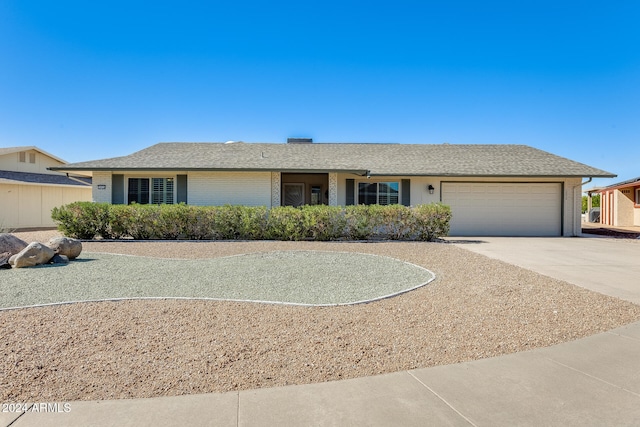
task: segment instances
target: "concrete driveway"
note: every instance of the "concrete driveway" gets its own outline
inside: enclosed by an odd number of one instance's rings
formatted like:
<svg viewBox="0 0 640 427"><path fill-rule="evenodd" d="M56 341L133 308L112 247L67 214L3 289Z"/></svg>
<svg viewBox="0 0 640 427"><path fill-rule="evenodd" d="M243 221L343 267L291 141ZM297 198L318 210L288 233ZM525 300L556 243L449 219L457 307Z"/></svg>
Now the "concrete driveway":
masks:
<svg viewBox="0 0 640 427"><path fill-rule="evenodd" d="M598 292L640 304L640 240L603 238L597 237L565 238L524 238L502 237L479 237L477 238L449 238L448 240L469 250L541 273Z"/></svg>

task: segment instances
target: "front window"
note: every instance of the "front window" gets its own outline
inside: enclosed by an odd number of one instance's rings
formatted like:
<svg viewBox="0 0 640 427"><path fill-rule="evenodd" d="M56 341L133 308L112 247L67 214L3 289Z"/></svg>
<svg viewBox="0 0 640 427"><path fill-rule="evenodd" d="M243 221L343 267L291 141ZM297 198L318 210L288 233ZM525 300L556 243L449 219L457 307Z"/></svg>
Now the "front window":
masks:
<svg viewBox="0 0 640 427"><path fill-rule="evenodd" d="M173 204L174 182L173 178L128 178L128 204L134 203L141 204Z"/></svg>
<svg viewBox="0 0 640 427"><path fill-rule="evenodd" d="M358 185L358 204L370 205L373 204L386 205L399 204L399 182L378 182L374 183L364 182L360 182Z"/></svg>
<svg viewBox="0 0 640 427"><path fill-rule="evenodd" d="M151 197L151 204L173 204L173 178L153 178L152 181L153 183Z"/></svg>
<svg viewBox="0 0 640 427"><path fill-rule="evenodd" d="M640 187L635 189L635 203L636 205L640 205Z"/></svg>

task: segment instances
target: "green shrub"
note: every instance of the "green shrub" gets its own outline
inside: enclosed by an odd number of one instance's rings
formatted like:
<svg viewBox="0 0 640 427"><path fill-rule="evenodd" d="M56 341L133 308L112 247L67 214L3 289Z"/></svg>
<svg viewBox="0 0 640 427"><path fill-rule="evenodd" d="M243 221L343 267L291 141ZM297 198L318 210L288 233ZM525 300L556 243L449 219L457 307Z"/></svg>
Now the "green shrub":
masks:
<svg viewBox="0 0 640 427"><path fill-rule="evenodd" d="M376 223L379 230L379 237L394 240L410 240L415 232L415 222L413 216L413 212L411 208L401 205L392 205L382 207L375 212L376 218Z"/></svg>
<svg viewBox="0 0 640 427"><path fill-rule="evenodd" d="M313 206L306 206L302 207L303 215L303 225L307 230L307 237L319 241L327 241L336 240L344 237L345 228L347 223L343 208L339 207L323 205L317 205Z"/></svg>
<svg viewBox="0 0 640 427"><path fill-rule="evenodd" d="M159 214L159 207L154 205L149 205L129 204L130 214L127 217L127 221L126 225L127 235L131 237L135 240L145 240L158 238L158 232L159 226L158 222Z"/></svg>
<svg viewBox="0 0 640 427"><path fill-rule="evenodd" d="M374 205L354 205L345 207L345 217L346 227L344 233L345 237L350 240L366 240L372 237L376 226L373 213L374 209Z"/></svg>
<svg viewBox="0 0 640 427"><path fill-rule="evenodd" d="M256 207L252 207L237 205L226 205L221 207L217 207L213 210L214 214L212 223L210 225L217 239L232 240L256 240L263 239L267 225L267 208L263 206Z"/></svg>
<svg viewBox="0 0 640 427"><path fill-rule="evenodd" d="M433 203L435 204L419 205L413 208L413 218L415 222L415 229L417 233L416 239L424 241L432 241L440 237L447 236L450 230L450 223L452 216L451 210L449 206L439 203Z"/></svg>
<svg viewBox="0 0 640 427"><path fill-rule="evenodd" d="M213 227L214 220L217 209L216 207L209 206L205 207L193 206L185 206L183 230L184 237L191 240L212 240L216 238L215 231Z"/></svg>
<svg viewBox="0 0 640 427"><path fill-rule="evenodd" d="M53 220L59 224L59 230L68 236L83 239L91 239L98 235L105 233L109 226L110 221L109 210L111 205L103 203L81 202L75 202L68 205L53 208L51 216Z"/></svg>
<svg viewBox="0 0 640 427"><path fill-rule="evenodd" d="M451 212L450 207L440 204L420 205L415 207L367 205L349 206L344 207L323 205L295 207L285 206L268 209L264 206L252 207L233 205L200 207L183 204L171 205L114 205L102 203L77 202L54 209L51 214L60 231L71 237L90 239L99 236L105 239L133 238L139 240L150 239L245 240L271 239L276 240L298 240L309 239L323 241L343 239L356 240L379 239L430 241L448 234Z"/></svg>
<svg viewBox="0 0 640 427"><path fill-rule="evenodd" d="M270 209L268 217L265 238L276 240L301 240L308 236L304 228L304 214L302 209L290 206L283 206L279 207L274 207Z"/></svg>
<svg viewBox="0 0 640 427"><path fill-rule="evenodd" d="M187 221L186 211L187 213L186 204L173 204L171 205L160 205L157 220L157 227L155 231L158 238L174 240L184 235L185 225Z"/></svg>
<svg viewBox="0 0 640 427"><path fill-rule="evenodd" d="M111 205L110 210L111 224L104 234L100 235L105 239L120 239L124 237L130 236L130 225L133 221L133 210L131 206L123 205Z"/></svg>

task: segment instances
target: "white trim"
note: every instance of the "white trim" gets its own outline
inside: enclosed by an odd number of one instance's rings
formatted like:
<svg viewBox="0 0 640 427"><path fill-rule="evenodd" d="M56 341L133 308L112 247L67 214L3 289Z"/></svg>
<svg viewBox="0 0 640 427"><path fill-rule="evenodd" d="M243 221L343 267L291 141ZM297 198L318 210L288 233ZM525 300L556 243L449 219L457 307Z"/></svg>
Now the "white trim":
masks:
<svg viewBox="0 0 640 427"><path fill-rule="evenodd" d="M380 198L379 184L394 184L394 183L398 185L397 202L395 203L389 203L390 205L401 204L402 184L401 179L394 180L393 178L381 177L375 179L355 180L355 190L354 199L355 204L359 204L359 190L360 192L359 183L370 184L378 184L376 190L376 203L374 204L379 204Z"/></svg>

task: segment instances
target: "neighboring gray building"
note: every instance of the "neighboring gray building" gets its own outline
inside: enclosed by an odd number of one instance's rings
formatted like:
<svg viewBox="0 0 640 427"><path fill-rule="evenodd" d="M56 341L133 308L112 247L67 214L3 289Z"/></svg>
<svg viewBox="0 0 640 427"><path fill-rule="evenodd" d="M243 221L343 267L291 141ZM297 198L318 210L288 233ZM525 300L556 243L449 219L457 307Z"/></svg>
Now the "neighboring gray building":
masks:
<svg viewBox="0 0 640 427"><path fill-rule="evenodd" d="M614 177L614 174L524 145L462 145L313 143L309 140L295 139L285 143L160 143L127 156L56 166L52 170L88 173L93 175L93 200L97 202L120 203L186 203L196 205L217 205L232 204L273 206L311 204L347 205L352 204L394 204L415 205L440 201L452 207L451 235L575 236L581 233L581 182L585 177Z"/></svg>
<svg viewBox="0 0 640 427"><path fill-rule="evenodd" d="M87 177L75 177L59 172L54 172L48 169L65 165L65 161L34 146L0 148L0 228L5 229L52 227L56 226L51 217L51 210L55 207L71 203L75 201L90 201L92 193L91 179Z"/></svg>

